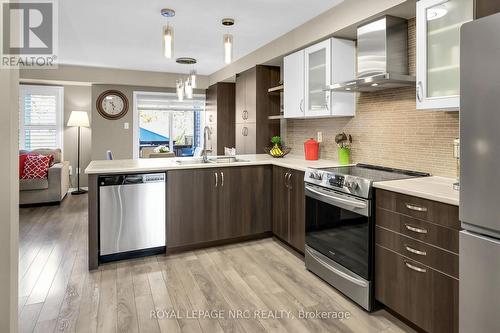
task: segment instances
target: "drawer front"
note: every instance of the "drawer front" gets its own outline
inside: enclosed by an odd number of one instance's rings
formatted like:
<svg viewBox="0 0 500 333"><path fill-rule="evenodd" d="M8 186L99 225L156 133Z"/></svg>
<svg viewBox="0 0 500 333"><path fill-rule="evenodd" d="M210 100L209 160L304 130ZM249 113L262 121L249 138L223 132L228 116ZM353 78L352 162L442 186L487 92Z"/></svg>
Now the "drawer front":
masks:
<svg viewBox="0 0 500 333"><path fill-rule="evenodd" d="M376 206L388 210L396 212L419 219L459 230L460 230L460 224L458 216L458 207L438 202L397 193L383 190L376 190Z"/></svg>
<svg viewBox="0 0 500 333"><path fill-rule="evenodd" d="M459 259L458 255L435 247L396 233L378 226L376 227L375 240L376 244L380 245L428 266L432 268L458 278L458 265Z"/></svg>
<svg viewBox="0 0 500 333"><path fill-rule="evenodd" d="M430 244L458 254L459 246L459 233L457 230L440 226L436 224L423 221L380 208L376 208L376 223L377 225L393 231L407 236Z"/></svg>
<svg viewBox="0 0 500 333"><path fill-rule="evenodd" d="M458 332L458 280L433 270L419 263L380 246L376 244L375 249L376 262L375 269L375 298L382 303L429 333Z"/></svg>

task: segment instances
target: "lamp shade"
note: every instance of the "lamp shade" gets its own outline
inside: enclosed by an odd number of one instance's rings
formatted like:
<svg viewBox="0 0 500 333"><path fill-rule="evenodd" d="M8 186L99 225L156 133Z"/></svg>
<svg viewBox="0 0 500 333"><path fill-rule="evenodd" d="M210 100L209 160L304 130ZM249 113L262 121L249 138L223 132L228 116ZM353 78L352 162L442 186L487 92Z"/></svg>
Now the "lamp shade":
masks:
<svg viewBox="0 0 500 333"><path fill-rule="evenodd" d="M68 127L90 127L88 115L86 111L72 111L70 115L70 117L67 124Z"/></svg>

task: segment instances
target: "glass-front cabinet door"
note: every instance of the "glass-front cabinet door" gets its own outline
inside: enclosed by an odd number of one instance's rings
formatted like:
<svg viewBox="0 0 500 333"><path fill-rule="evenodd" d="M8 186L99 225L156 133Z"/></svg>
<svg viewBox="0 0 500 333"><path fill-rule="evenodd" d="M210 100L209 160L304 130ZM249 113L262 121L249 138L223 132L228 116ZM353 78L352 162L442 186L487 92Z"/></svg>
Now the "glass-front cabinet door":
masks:
<svg viewBox="0 0 500 333"><path fill-rule="evenodd" d="M435 109L458 110L460 101L460 29L461 25L473 19L473 0L419 0L417 4L417 30L416 34L417 42L417 79L416 96L418 109Z"/></svg>
<svg viewBox="0 0 500 333"><path fill-rule="evenodd" d="M329 39L304 49L305 51L305 117L316 117L329 116L331 115L330 106L330 91L325 91L325 87L331 83L331 42Z"/></svg>

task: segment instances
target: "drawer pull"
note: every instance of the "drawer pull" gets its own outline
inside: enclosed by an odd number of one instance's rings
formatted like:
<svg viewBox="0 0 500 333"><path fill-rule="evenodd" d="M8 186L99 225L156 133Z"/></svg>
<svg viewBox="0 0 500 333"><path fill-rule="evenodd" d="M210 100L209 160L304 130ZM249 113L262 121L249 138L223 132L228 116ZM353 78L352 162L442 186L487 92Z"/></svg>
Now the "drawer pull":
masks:
<svg viewBox="0 0 500 333"><path fill-rule="evenodd" d="M413 226L406 224L405 225L406 229L417 233L423 234L427 234L427 230L422 228L413 227Z"/></svg>
<svg viewBox="0 0 500 333"><path fill-rule="evenodd" d="M404 262L406 266L407 267L412 270L422 273L426 273L427 271L426 269L418 267L409 263L409 262L406 261Z"/></svg>
<svg viewBox="0 0 500 333"><path fill-rule="evenodd" d="M423 212L427 212L427 208L425 207L423 207L415 205L408 203L405 204L406 208L407 208L414 211Z"/></svg>
<svg viewBox="0 0 500 333"><path fill-rule="evenodd" d="M407 245L405 245L405 249L409 252L419 255L424 256L426 256L426 251L417 250Z"/></svg>

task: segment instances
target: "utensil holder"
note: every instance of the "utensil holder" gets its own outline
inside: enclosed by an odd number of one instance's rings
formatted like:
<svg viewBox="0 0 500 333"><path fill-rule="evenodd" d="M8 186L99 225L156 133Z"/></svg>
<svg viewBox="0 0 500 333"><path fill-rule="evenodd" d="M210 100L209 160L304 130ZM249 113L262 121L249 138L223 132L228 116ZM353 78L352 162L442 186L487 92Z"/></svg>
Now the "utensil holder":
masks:
<svg viewBox="0 0 500 333"><path fill-rule="evenodd" d="M348 148L338 148L338 159L339 163L345 165L350 164L350 160L351 150Z"/></svg>

